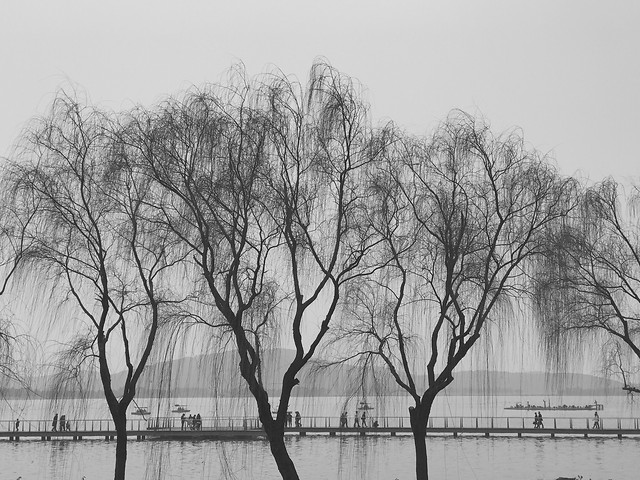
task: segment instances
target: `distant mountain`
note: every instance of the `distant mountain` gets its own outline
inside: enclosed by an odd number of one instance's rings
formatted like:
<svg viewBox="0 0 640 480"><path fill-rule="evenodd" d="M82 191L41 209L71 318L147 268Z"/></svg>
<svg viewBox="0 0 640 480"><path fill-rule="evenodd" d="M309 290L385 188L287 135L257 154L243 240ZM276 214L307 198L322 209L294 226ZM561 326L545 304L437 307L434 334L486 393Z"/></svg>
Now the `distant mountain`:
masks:
<svg viewBox="0 0 640 480"><path fill-rule="evenodd" d="M239 358L236 352L225 352L178 359L149 365L141 377L136 393L138 397L183 397L234 396L239 397L250 396L249 389L239 373ZM589 396L620 395L625 394L622 383L611 379L581 374L565 374L534 372L461 371L454 374L454 381L447 389L448 395L497 395L520 396L546 395ZM389 395L404 394L385 369L363 375L360 368L354 362L331 366L320 360L311 360L298 376L300 383L294 390L296 396L330 396ZM264 385L271 396L279 394L282 376L295 354L294 350L274 349L263 352L262 372ZM54 376L35 378L32 389L44 396L78 396L81 392L72 386L56 390ZM86 377L83 384L90 386L81 395L89 397L103 397L101 386L97 374L88 383ZM4 398L25 396L25 390L15 385L0 386ZM122 371L113 375L112 382L117 391L124 383L126 372ZM416 377L417 385L426 385L425 377Z"/></svg>

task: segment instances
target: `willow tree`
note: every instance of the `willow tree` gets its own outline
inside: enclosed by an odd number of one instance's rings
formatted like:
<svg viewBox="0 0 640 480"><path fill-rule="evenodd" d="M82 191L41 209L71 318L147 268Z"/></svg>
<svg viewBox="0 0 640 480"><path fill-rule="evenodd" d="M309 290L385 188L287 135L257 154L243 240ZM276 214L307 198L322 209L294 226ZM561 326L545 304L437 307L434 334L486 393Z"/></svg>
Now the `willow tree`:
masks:
<svg viewBox="0 0 640 480"><path fill-rule="evenodd" d="M152 111L134 113L128 129L129 161L145 168L157 186L156 204L166 223L192 255L202 283L218 313L201 321L232 336L239 360L239 372L252 394L274 458L283 479L298 479L298 474L283 442L287 409L299 373L314 355L327 332L345 284L368 271L364 259L376 241L372 232L359 215L365 201L359 177L376 155L382 141L373 135L364 105L353 82L326 65L315 65L307 89L277 73L251 82L242 74L233 76L229 84L213 86L186 95L182 100L171 99ZM263 379L264 345L278 346L280 342L295 346L295 355L281 375L277 411Z"/></svg>
<svg viewBox="0 0 640 480"><path fill-rule="evenodd" d="M610 179L583 190L580 195L580 208L567 218L556 236L552 237L546 261L537 271L536 307L549 360L557 367L578 358L585 350L585 345L602 342L605 347L604 362L622 376L625 391L640 392L638 388L630 384L627 363L640 360L640 223L637 216L640 190L634 185L626 196L614 179Z"/></svg>
<svg viewBox="0 0 640 480"><path fill-rule="evenodd" d="M0 297L4 297L9 288L11 280L14 276L23 258L29 251L30 243L25 233L33 217L33 210L17 209L11 200L10 192L5 189L0 195ZM0 380L16 381L27 388L26 372L20 370L20 366L26 362L18 360L18 355L24 334L19 333L9 312L3 308L0 312ZM5 185L7 171L2 169L0 180Z"/></svg>
<svg viewBox="0 0 640 480"><path fill-rule="evenodd" d="M377 358L385 365L395 381L413 400L409 412L416 453L416 478L428 479L426 428L435 397L453 382L455 369L487 331L489 324L497 325L509 319L507 304L527 292L528 268L543 251L548 232L572 207L565 196L572 188L572 182L560 180L553 170L537 153L526 148L521 137L516 133L494 138L487 126L468 115L458 112L451 115L429 140L406 138L389 151L386 168L381 168L369 184L377 201L371 221L385 242L378 255L388 264L373 281L369 279L351 291L345 323L338 334L350 345L361 345L356 354Z"/></svg>
<svg viewBox="0 0 640 480"><path fill-rule="evenodd" d="M75 317L70 321L55 313L61 311L54 305L41 321L49 323L50 337L58 337L65 349L61 356L73 373L96 366L110 413L114 422L117 436L114 479L125 479L127 451L127 409L135 397L137 383L146 365L161 324L168 316L173 301L168 290L170 271L182 260L172 247L170 237L154 219L145 199L149 189L149 182L138 176L121 161L119 147L114 141L111 120L100 112L83 106L65 94L61 94L54 100L49 115L35 121L23 138L24 150L22 157L10 166L12 179L10 186L15 204L35 213L25 233L33 246L20 267L24 270L23 281L41 294L32 296L33 301L48 300L56 304L66 303L65 313ZM112 383L112 373L123 368L127 371L122 385Z"/></svg>

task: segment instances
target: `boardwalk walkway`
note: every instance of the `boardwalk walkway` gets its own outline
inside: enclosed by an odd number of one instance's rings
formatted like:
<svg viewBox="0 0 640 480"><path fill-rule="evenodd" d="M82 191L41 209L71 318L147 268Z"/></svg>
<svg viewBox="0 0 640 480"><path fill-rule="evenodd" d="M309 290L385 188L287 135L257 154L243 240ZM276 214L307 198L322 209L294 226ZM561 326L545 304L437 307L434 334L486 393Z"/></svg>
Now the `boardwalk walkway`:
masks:
<svg viewBox="0 0 640 480"><path fill-rule="evenodd" d="M497 435L504 436L571 436L585 438L608 436L620 438L627 437L640 437L640 419L630 418L606 418L601 420L600 428L594 429L588 418L545 418L546 428L534 428L529 418L511 417L435 417L430 419L426 435L472 435L488 437ZM203 418L203 429L193 430L187 425L182 426L179 418L162 417L158 418L128 420L128 436L138 440L151 439L205 439L260 438L265 436L257 419L236 418L216 419ZM21 421L19 431L15 431L14 421L0 421L0 440L18 441L22 439L43 440L53 440L114 439L116 434L113 424L109 419L71 421L69 430L52 432L48 420ZM410 435L409 419L405 417L377 417L379 427L339 427L339 419L330 417L312 417L303 420L303 426L286 428L287 435L327 435L331 436L350 435Z"/></svg>

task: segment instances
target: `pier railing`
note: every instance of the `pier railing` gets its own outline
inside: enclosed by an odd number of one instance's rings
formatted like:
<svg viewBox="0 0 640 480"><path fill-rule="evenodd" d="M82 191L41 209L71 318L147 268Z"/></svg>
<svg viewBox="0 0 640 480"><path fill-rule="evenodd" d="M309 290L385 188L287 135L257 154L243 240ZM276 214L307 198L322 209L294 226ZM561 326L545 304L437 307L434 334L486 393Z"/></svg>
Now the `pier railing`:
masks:
<svg viewBox="0 0 640 480"><path fill-rule="evenodd" d="M213 431L256 430L261 429L261 423L257 417L203 417L198 425L186 418L184 423L180 417L148 417L127 419L127 430L132 431L155 430L204 430ZM485 417L447 416L445 417L431 417L428 422L428 429L446 429L485 430L489 429L520 430L537 430L532 417ZM542 429L573 430L594 429L594 417L543 417ZM355 429L353 417L347 419L347 426L342 425L339 417L302 417L300 425L296 425L295 418L287 427L293 430L302 428L339 429ZM69 429L61 430L58 424L56 431L87 432L115 431L115 425L111 419L67 419ZM360 418L356 428L410 429L409 417L378 417L373 415L366 418L366 425ZM597 428L611 430L640 430L640 418L621 418L601 417ZM52 432L52 419L35 420L20 419L19 432ZM0 431L16 431L16 420L0 420Z"/></svg>

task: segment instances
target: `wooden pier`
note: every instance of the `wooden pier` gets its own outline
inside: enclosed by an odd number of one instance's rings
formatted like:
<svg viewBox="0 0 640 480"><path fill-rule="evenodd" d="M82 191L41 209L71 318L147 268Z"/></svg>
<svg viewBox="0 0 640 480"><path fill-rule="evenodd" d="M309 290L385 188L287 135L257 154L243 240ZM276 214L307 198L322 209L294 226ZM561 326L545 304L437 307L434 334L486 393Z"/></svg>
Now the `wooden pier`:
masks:
<svg viewBox="0 0 640 480"><path fill-rule="evenodd" d="M630 418L606 418L600 420L600 428L594 428L590 418L545 418L546 428L535 428L529 418L511 417L434 417L429 420L427 435L478 436L486 437L495 436L577 437L581 438L606 437L640 437L640 419ZM179 418L164 417L128 421L127 434L129 438L139 440L154 439L175 440L218 439L251 439L264 438L265 434L257 419L240 418L212 419L203 418L202 429L193 429L188 425L183 425ZM64 431L50 431L50 422L45 420L21 421L19 431L15 431L14 421L0 421L0 439L5 441L36 440L48 441L57 440L114 440L117 434L111 420L83 420L72 422L69 429ZM312 417L304 420L303 425L286 427L285 434L301 436L314 435L343 436L392 435L411 435L408 417L389 417L375 418L379 426L355 427L339 427L339 419L331 417Z"/></svg>

